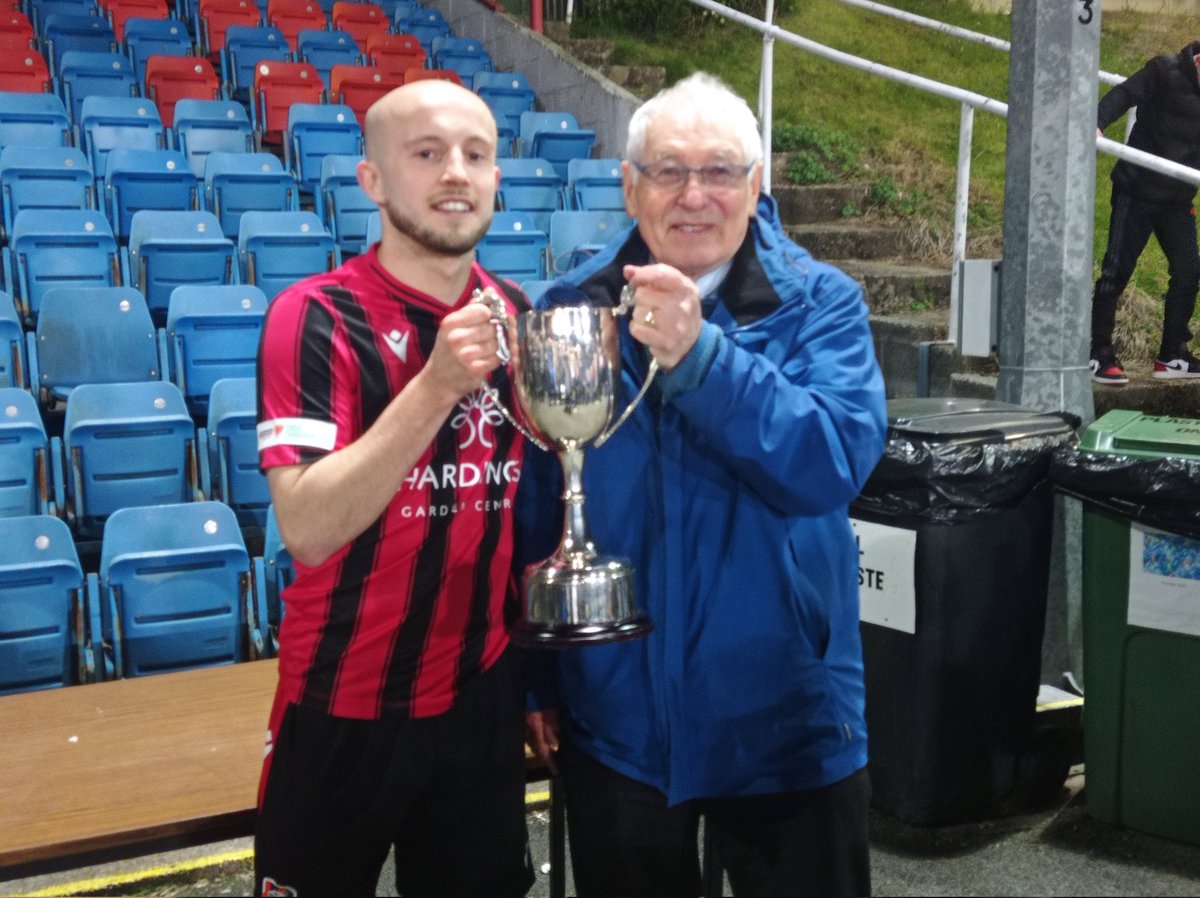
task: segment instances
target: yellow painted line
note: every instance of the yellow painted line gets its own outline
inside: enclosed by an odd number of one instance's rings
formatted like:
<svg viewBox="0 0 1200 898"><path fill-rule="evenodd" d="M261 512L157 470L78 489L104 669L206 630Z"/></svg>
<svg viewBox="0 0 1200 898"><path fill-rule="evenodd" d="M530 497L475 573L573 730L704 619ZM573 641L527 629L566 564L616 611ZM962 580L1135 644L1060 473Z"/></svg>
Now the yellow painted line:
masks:
<svg viewBox="0 0 1200 898"><path fill-rule="evenodd" d="M149 880L164 878L190 871L253 859L253 849L241 849L233 851L199 857L176 863L104 877L99 877L51 886L34 891L20 893L14 898L61 898L67 896L96 893ZM528 792L526 798L526 806L550 802L550 791Z"/></svg>
<svg viewBox="0 0 1200 898"><path fill-rule="evenodd" d="M1037 711L1059 710L1064 708L1075 707L1081 707L1084 703L1083 698L1070 698L1037 705Z"/></svg>
<svg viewBox="0 0 1200 898"><path fill-rule="evenodd" d="M152 879L162 878L181 873L228 863L253 859L253 849L242 849L235 851L195 858L189 860L131 872L55 885L31 892L21 893L24 898L45 898L95 893Z"/></svg>

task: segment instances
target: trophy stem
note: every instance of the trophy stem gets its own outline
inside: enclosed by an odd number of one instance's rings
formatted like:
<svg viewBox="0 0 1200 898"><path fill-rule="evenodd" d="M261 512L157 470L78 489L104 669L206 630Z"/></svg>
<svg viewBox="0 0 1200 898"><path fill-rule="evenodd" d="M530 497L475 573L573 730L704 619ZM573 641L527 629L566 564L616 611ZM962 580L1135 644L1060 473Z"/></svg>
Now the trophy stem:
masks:
<svg viewBox="0 0 1200 898"><path fill-rule="evenodd" d="M565 506L564 529L556 555L573 568L585 568L589 562L597 557L596 549L590 537L584 509L585 497L582 484L583 450L576 441L568 441L558 453L564 476L564 492L562 498Z"/></svg>

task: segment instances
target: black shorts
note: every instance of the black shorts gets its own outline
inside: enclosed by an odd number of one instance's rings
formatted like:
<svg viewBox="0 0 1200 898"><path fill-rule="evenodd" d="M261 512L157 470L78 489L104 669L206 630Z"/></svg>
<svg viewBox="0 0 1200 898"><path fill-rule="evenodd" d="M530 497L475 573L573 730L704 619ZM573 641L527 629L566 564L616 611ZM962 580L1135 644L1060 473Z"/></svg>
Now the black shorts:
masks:
<svg viewBox="0 0 1200 898"><path fill-rule="evenodd" d="M273 740L255 829L255 872L258 894L373 895L390 846L396 849L396 889L403 895L524 895L533 882L524 810L523 698L517 654L510 650L491 669L467 686L448 713L428 718L367 720L339 719L300 705L288 705Z"/></svg>

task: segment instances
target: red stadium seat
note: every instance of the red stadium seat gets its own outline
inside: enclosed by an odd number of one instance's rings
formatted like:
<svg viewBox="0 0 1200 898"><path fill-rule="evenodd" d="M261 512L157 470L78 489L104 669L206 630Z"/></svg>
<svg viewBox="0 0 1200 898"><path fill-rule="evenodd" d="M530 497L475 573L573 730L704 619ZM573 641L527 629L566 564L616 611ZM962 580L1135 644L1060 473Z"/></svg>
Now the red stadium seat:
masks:
<svg viewBox="0 0 1200 898"><path fill-rule="evenodd" d="M386 73L402 80L405 71L411 68L424 68L426 63L426 53L420 42L415 36L408 34L375 33L367 37L367 56L371 64Z"/></svg>
<svg viewBox="0 0 1200 898"><path fill-rule="evenodd" d="M184 99L214 100L222 97L220 80L209 60L204 57L176 56L156 54L147 58L145 84L147 97L154 101L165 127L173 127L174 108L177 100Z"/></svg>
<svg viewBox="0 0 1200 898"><path fill-rule="evenodd" d="M370 106L385 94L398 87L403 83L399 77L389 74L382 69L372 66L334 65L331 70L330 81L330 102L341 103L353 109L360 126L365 128L365 115Z"/></svg>
<svg viewBox="0 0 1200 898"><path fill-rule="evenodd" d="M303 62L282 62L272 61L260 63L255 70L252 103L252 120L259 138L259 145L281 145L287 127L289 109L295 103L320 103L324 101L325 87L319 71L312 64Z"/></svg>

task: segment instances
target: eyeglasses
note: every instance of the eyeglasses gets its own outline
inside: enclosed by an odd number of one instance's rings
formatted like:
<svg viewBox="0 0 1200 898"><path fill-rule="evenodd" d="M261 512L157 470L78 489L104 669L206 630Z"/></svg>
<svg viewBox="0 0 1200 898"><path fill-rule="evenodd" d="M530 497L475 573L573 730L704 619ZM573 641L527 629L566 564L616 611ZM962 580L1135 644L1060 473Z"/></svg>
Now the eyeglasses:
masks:
<svg viewBox="0 0 1200 898"><path fill-rule="evenodd" d="M714 163L701 166L686 166L670 160L647 165L637 162L633 162L637 171L659 187L671 190L681 189L687 184L692 173L696 174L701 185L711 189L727 189L740 185L756 163L752 162L744 165L725 163Z"/></svg>

